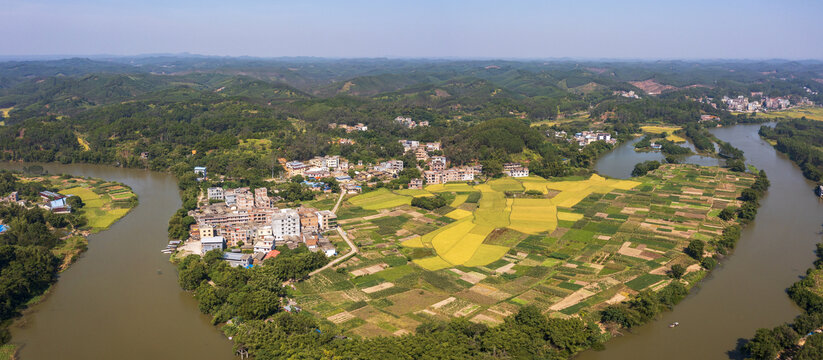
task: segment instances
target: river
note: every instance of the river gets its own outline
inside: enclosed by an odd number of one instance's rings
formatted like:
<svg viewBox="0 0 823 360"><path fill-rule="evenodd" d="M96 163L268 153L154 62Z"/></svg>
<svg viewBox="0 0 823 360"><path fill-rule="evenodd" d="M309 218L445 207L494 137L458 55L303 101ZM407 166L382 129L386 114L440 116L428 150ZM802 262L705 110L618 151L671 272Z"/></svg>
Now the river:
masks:
<svg viewBox="0 0 823 360"><path fill-rule="evenodd" d="M815 244L821 240L823 205L811 192L814 184L804 178L800 169L758 136L759 125L740 125L711 130L717 137L744 151L748 162L766 171L772 185L763 199L756 220L744 228L736 249L672 311L663 313L660 318L635 330L631 334L613 339L606 344L606 351L585 351L577 360L622 359L732 359L743 358L734 350L741 339L751 337L758 327L772 327L793 319L800 311L786 295L785 289L804 275L815 259ZM601 159L595 168L603 174L622 178L629 174L635 163L646 160L648 155L632 156L630 145L625 144ZM681 326L672 329L667 325L677 320Z"/></svg>
<svg viewBox="0 0 823 360"><path fill-rule="evenodd" d="M196 300L178 288L174 268L159 251L166 245L166 222L181 203L174 178L167 174L102 166L42 164L50 173L67 173L119 181L131 186L140 198L140 205L106 231L90 236L89 251L62 275L49 296L21 319L12 331L14 343L21 345L21 359L160 359L173 358L226 359L232 357L231 345L197 308ZM764 198L756 220L745 228L736 250L672 311L663 313L659 319L607 343L605 352L587 351L577 358L584 360L615 359L725 359L738 357L733 351L739 339L750 337L758 327L771 327L792 319L799 312L783 291L810 267L815 258L813 250L820 237L823 204L812 195L812 183L804 179L800 170L785 157L777 153L757 135L758 125L740 125L713 130L716 136L743 150L749 162L768 173L772 186ZM595 167L603 175L626 178L636 162L663 158L659 153L634 153L632 144L624 144L602 158ZM718 164L715 159L691 156L686 161L709 165ZM1 164L0 168L22 169L22 164ZM678 320L682 325L672 330L666 325Z"/></svg>
<svg viewBox="0 0 823 360"><path fill-rule="evenodd" d="M139 197L139 205L109 229L89 236L89 250L74 264L60 275L50 294L17 322L12 329L12 343L20 345L20 358L25 360L148 359L228 359L233 357L231 344L210 322L210 318L201 314L193 297L179 288L175 268L160 251L168 243L166 231L168 220L181 204L176 182L171 175L140 170L91 165L39 164L52 174L66 173L78 176L89 176L126 183ZM0 169L22 169L22 164L0 163Z"/></svg>

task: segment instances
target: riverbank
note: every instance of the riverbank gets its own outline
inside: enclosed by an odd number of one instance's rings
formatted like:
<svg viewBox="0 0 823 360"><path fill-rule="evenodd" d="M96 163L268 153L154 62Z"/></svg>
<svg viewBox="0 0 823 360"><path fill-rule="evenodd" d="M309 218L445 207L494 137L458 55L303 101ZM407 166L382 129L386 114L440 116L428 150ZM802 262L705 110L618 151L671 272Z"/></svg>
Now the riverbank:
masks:
<svg viewBox="0 0 823 360"><path fill-rule="evenodd" d="M210 325L208 319L200 315L192 297L178 289L175 268L157 250L165 247L168 242L166 229L169 218L180 205L177 180L169 174L136 169L84 164L45 164L1 163L0 168L19 171L37 164L51 173L70 173L76 176L100 178L126 184L139 198L140 204L106 230L88 234L91 245L79 261L60 274L60 278L43 301L31 307L24 320L11 328L14 343L19 349L19 357L27 360L50 359L85 360L93 353L95 357L124 359L171 358L227 359L232 356L231 343ZM168 340L187 333L189 340L181 343Z"/></svg>
<svg viewBox="0 0 823 360"><path fill-rule="evenodd" d="M39 213L26 212L26 209L38 210L45 207L45 219L52 230L54 239L41 245L47 247L58 264L55 268L55 272L62 272L68 269L88 247L88 235L93 232L103 231L128 213L137 203L137 199L131 189L121 184L108 182L103 179L75 177L68 175L34 175L22 173L6 173L3 180L5 189L14 193L2 194L4 202L0 205L10 207L3 209L3 216L6 223L4 230L10 233L4 240L5 244L15 246L8 249L14 253L11 261L28 261L18 259L18 252L32 241L24 239L33 231ZM3 321L14 326L20 326L33 307L48 298L56 282L56 278L46 289L33 289L33 296L20 305L15 317ZM13 358L18 349L15 344L5 344L0 353L0 359ZM14 292L13 297L20 297L19 292ZM98 218L106 218L100 222ZM16 228L22 226L25 230Z"/></svg>
<svg viewBox="0 0 823 360"><path fill-rule="evenodd" d="M783 291L805 273L806 265L814 261L813 249L819 240L819 217L812 214L823 214L823 204L814 197L810 189L815 185L804 178L800 169L784 156L778 153L757 134L761 124L729 126L710 130L714 135L744 151L748 162L768 173L771 186L762 198L756 219L742 230L739 246L678 305L672 311L662 313L659 318L607 343L603 352L587 351L577 357L582 360L618 359L627 358L647 360L664 358L678 360L743 358L735 349L738 340L752 336L756 329L766 326L776 326L797 315L799 310ZM620 158L607 156L609 164L601 163L596 164L602 174L621 177L621 167L631 167L641 159L628 155ZM680 322L680 326L670 330L669 323ZM624 151L619 147L615 152Z"/></svg>

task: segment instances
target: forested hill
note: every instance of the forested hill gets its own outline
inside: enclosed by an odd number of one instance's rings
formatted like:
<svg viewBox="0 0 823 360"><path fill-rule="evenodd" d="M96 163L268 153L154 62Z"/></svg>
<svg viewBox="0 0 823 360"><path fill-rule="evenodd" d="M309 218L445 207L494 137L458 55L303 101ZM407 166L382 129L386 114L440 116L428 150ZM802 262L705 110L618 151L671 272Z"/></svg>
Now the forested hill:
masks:
<svg viewBox="0 0 823 360"><path fill-rule="evenodd" d="M280 170L277 158L304 160L319 155L341 155L352 161L370 163L402 156L401 139L443 142L446 155L458 165L477 161L493 169L503 162L516 161L527 163L534 173L546 176L567 175L588 167L609 146L587 146L581 151L563 138L546 137L546 130L576 132L595 129L625 136L639 131L638 124L661 122L685 125L698 122L700 115L711 114L731 122L740 120L723 109L717 97L755 91L819 100L811 93L823 91L823 67L820 63L772 62L690 62L585 62L563 61L324 59L302 58L266 59L157 56L144 58L76 59L45 61L17 61L0 63L0 108L4 126L0 127L0 158L7 160L88 162L181 171L200 164L222 174L258 180ZM393 120L400 115L427 122L430 126L409 128ZM367 125L369 131L347 131L337 125L354 125L360 123ZM708 96L714 97L714 104L694 100ZM686 75L696 80L691 84L683 80ZM661 94L646 93L657 88Z"/></svg>

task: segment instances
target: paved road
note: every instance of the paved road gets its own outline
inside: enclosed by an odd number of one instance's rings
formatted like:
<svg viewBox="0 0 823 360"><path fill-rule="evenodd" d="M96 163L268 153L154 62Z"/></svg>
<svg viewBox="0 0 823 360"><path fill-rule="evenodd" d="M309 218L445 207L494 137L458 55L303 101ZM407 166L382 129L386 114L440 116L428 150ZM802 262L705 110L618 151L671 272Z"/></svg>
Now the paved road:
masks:
<svg viewBox="0 0 823 360"><path fill-rule="evenodd" d="M336 259L324 266L308 274L312 276L324 270L334 266L338 264L352 256L357 253L357 248L354 244L348 237L346 232L342 228L338 226L337 230L340 235L343 239L348 245L352 249L348 253ZM345 191L341 191L341 195L332 211L332 212L336 213L343 200L345 196Z"/></svg>

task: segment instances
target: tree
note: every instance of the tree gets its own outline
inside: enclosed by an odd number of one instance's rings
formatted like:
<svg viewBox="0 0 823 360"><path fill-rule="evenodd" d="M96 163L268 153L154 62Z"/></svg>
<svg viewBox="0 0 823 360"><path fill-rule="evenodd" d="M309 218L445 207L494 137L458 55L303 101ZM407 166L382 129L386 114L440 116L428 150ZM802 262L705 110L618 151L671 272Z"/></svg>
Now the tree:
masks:
<svg viewBox="0 0 823 360"><path fill-rule="evenodd" d="M733 206L729 206L721 210L721 211L718 215L719 218L726 221L733 220L735 215L737 211L737 208Z"/></svg>
<svg viewBox="0 0 823 360"><path fill-rule="evenodd" d="M482 173L487 176L492 177L498 176L502 173L503 169L502 164L499 160L493 159L489 159L487 160L481 161L482 169Z"/></svg>
<svg viewBox="0 0 823 360"><path fill-rule="evenodd" d="M79 196L69 196L67 200L67 204L74 210L78 210L84 207L86 205L85 204Z"/></svg>
<svg viewBox="0 0 823 360"><path fill-rule="evenodd" d="M703 255L705 246L705 242L699 239L695 239L690 241L685 251L686 254L695 259L699 261L703 258Z"/></svg>
<svg viewBox="0 0 823 360"><path fill-rule="evenodd" d="M756 360L774 360L780 348L779 343L770 329L761 328L757 330L754 338L743 346L743 352L749 357Z"/></svg>
<svg viewBox="0 0 823 360"><path fill-rule="evenodd" d="M676 279L680 279L685 273L687 269L683 266L679 264L673 264L669 272L669 274L672 278Z"/></svg>

